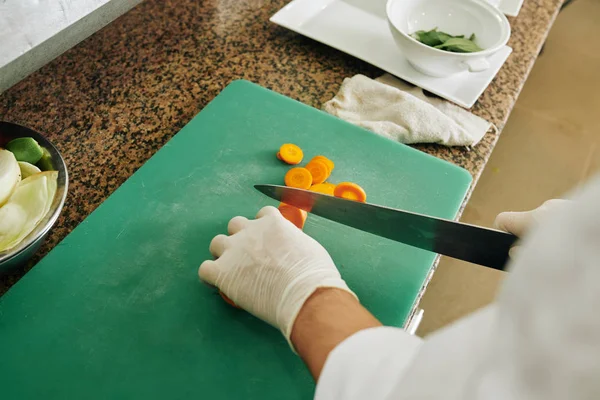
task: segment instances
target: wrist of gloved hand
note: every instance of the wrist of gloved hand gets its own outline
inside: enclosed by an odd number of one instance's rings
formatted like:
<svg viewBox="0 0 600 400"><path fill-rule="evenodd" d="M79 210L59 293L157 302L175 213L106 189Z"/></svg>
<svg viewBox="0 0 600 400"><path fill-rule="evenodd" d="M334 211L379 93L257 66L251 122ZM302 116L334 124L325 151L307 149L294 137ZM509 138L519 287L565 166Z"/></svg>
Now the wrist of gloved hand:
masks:
<svg viewBox="0 0 600 400"><path fill-rule="evenodd" d="M209 248L215 260L206 261L200 266L199 273L200 278L208 283L217 287L237 305L266 322L281 330L285 337L289 341L295 319L306 301L317 289L330 287L344 290L355 296L346 284L326 250L318 243L282 217L275 207L264 207L253 221L239 216L231 220L228 226L229 236L221 235L214 238Z"/></svg>

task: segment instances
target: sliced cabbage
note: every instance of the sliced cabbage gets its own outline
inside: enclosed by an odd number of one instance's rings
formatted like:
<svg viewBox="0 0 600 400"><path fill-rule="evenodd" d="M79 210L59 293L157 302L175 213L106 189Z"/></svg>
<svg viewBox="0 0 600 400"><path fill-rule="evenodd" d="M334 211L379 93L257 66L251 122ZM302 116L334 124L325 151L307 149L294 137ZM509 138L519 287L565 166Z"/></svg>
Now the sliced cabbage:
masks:
<svg viewBox="0 0 600 400"><path fill-rule="evenodd" d="M41 170L36 166L27 162L23 161L19 161L18 164L20 169L21 175L21 179L25 179L30 176L34 175L41 172Z"/></svg>
<svg viewBox="0 0 600 400"><path fill-rule="evenodd" d="M0 206L6 203L14 190L21 179L20 169L14 154L8 150L0 149Z"/></svg>
<svg viewBox="0 0 600 400"><path fill-rule="evenodd" d="M0 252L13 248L32 232L49 211L57 190L57 184L58 172L54 171L49 171L33 175L21 181L17 186L6 204L0 208Z"/></svg>

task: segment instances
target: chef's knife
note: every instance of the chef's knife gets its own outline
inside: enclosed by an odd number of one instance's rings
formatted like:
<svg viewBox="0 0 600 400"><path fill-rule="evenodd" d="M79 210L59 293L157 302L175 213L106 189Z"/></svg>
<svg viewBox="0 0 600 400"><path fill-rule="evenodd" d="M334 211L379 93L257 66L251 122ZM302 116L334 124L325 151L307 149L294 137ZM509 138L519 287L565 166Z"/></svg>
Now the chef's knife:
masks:
<svg viewBox="0 0 600 400"><path fill-rule="evenodd" d="M518 238L513 235L500 231L381 206L353 201L305 190L274 185L256 185L255 188L271 198L297 207L319 216L354 228L422 249L503 271L508 259L508 252Z"/></svg>

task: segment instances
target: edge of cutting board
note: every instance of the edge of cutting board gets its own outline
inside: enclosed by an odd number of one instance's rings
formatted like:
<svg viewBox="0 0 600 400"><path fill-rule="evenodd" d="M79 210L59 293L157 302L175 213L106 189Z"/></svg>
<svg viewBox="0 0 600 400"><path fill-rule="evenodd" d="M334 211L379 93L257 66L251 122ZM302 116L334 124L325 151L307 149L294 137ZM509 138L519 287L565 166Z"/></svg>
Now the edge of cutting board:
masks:
<svg viewBox="0 0 600 400"><path fill-rule="evenodd" d="M236 90L238 86L245 87L243 86L253 87L276 95L289 102L293 102L303 107L318 111L329 119L333 119L351 127L360 129L367 133L375 140L387 143L393 146L401 146L410 151L418 153L431 159L432 161L452 167L466 178L471 185L473 179L472 175L464 168L450 162L421 151L410 146L384 137L332 115L320 109L313 107L302 102L265 87L244 79L237 79L228 84L212 101L208 103L202 111L209 108L214 100L228 91Z"/></svg>

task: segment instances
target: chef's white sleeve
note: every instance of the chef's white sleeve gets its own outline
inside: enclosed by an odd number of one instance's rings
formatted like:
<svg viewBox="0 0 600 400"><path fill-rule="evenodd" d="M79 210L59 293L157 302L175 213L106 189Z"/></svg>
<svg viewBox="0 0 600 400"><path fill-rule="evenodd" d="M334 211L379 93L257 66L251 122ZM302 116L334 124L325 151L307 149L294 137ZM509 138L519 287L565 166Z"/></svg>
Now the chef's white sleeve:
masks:
<svg viewBox="0 0 600 400"><path fill-rule="evenodd" d="M495 303L429 336L421 342L403 332L383 328L360 332L343 342L330 354L317 386L316 399L321 400L385 399L504 400L583 400L600 398L600 262L600 179L597 178L580 193L572 204L543 220L527 236Z"/></svg>
<svg viewBox="0 0 600 400"><path fill-rule="evenodd" d="M414 356L418 351L422 343L422 339L411 335L401 329L388 327L379 327L363 330L353 335L337 346L330 354L326 362L318 382L315 396L316 400L326 400L384 399L391 393L398 378L410 364Z"/></svg>

